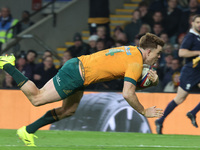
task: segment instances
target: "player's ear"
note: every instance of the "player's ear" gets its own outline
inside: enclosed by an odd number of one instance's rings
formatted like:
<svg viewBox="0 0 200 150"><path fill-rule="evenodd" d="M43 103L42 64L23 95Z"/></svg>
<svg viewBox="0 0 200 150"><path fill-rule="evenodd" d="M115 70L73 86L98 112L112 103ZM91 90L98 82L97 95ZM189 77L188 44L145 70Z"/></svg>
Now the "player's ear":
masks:
<svg viewBox="0 0 200 150"><path fill-rule="evenodd" d="M151 49L146 49L147 53L148 57L151 52Z"/></svg>

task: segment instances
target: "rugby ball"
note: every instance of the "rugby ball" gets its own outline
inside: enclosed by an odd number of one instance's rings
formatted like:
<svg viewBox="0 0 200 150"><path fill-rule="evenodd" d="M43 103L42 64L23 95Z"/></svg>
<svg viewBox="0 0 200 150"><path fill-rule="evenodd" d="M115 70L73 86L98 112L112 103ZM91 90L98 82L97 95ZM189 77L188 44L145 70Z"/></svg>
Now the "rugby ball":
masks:
<svg viewBox="0 0 200 150"><path fill-rule="evenodd" d="M151 85L151 82L152 84L151 80L148 79L148 75L149 73L148 72L151 68L151 66L145 65L143 65L143 68L141 78L138 80L137 85L139 87L143 87L141 88L148 87Z"/></svg>

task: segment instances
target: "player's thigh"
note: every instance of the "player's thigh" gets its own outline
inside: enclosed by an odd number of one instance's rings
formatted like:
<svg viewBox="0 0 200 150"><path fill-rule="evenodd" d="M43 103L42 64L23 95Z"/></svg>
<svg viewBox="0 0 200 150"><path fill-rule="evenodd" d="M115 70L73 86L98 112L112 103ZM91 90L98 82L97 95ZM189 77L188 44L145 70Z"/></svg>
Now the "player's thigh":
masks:
<svg viewBox="0 0 200 150"><path fill-rule="evenodd" d="M56 113L59 118L60 119L73 115L78 107L78 106L83 95L83 91L78 91L76 92L70 96L64 99L63 100L62 106L56 109Z"/></svg>
<svg viewBox="0 0 200 150"><path fill-rule="evenodd" d="M40 96L39 98L45 103L50 103L55 102L59 100L61 100L61 98L56 89L53 82L53 79L51 79L40 89L40 93L42 93L38 95Z"/></svg>
<svg viewBox="0 0 200 150"><path fill-rule="evenodd" d="M188 95L188 92L184 90L179 86L178 89L176 97L175 96L174 101L177 103L175 104L180 104L185 100Z"/></svg>
<svg viewBox="0 0 200 150"><path fill-rule="evenodd" d="M76 109L78 107L78 103L79 104L81 99L83 95L83 91L78 91L76 92L67 98L63 100L63 102L62 106L64 110L72 109Z"/></svg>

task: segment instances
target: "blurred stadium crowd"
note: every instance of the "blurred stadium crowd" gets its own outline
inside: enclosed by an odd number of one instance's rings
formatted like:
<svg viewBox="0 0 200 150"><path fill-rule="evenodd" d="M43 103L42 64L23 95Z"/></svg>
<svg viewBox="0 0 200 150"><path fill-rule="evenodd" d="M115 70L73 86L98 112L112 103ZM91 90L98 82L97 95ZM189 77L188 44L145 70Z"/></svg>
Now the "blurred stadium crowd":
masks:
<svg viewBox="0 0 200 150"><path fill-rule="evenodd" d="M73 39L74 45L69 47L63 54L61 66L69 59L83 55L91 54L111 47L134 45L139 46L139 40L145 33L149 32L155 34L165 41L165 45L160 60L152 67L157 70L159 76L160 82L158 86L145 89L142 91L157 92L176 92L179 82L180 71L184 63L184 60L178 56L178 51L184 37L191 27L191 19L196 14L200 14L200 6L198 0L144 0L139 3L138 8L133 11L132 16L132 20L124 26L116 26L112 32L109 25L109 0L90 0L90 7L88 21L90 36L87 43L83 40L81 33L75 33ZM21 72L35 83L40 88L51 78L57 73L58 68L56 68L53 62L54 58L51 51L46 50L43 55L40 62L36 62L37 56L37 50L29 50L27 51L21 51L16 61L16 66ZM123 86L123 79L100 83L88 86L85 90L116 91L121 91ZM0 88L17 88L17 87L11 76L1 70L0 75ZM17 29L13 34L17 34L34 24L29 18L29 12L25 10L22 14L22 20ZM9 22L14 23L9 8L1 8L0 28L1 32L3 28ZM198 84L192 92L197 92L198 88Z"/></svg>

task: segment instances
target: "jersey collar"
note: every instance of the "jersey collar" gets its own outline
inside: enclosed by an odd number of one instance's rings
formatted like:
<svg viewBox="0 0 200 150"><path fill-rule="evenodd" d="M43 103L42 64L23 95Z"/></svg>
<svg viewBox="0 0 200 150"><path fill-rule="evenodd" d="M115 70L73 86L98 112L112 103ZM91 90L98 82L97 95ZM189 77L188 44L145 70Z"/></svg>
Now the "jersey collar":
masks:
<svg viewBox="0 0 200 150"><path fill-rule="evenodd" d="M200 34L196 33L192 28L188 31L191 33L197 35L195 36L200 36Z"/></svg>

